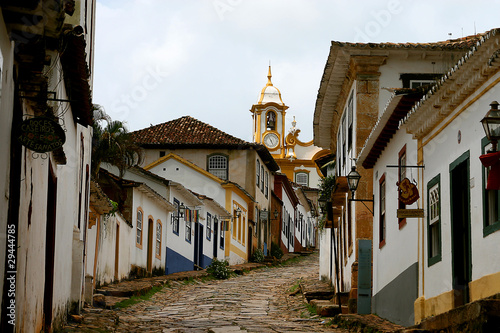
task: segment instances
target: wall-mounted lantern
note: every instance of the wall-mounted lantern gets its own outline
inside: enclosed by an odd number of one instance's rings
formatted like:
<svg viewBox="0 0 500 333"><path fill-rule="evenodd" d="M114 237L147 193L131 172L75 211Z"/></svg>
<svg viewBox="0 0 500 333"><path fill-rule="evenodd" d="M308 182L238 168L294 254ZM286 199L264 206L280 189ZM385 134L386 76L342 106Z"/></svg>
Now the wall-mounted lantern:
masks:
<svg viewBox="0 0 500 333"><path fill-rule="evenodd" d="M362 202L365 207L374 215L374 211L368 207L365 203L366 202L372 202L372 206L374 203L374 199L355 199L355 191L357 190L361 176L357 171L355 166L352 166L351 172L347 175L348 185L349 189L350 189L352 194L352 198L348 200L351 201L355 201Z"/></svg>
<svg viewBox="0 0 500 333"><path fill-rule="evenodd" d="M499 104L497 101L493 101L490 105L490 109L485 116L481 121L485 132L488 139L491 143L492 147L490 152L497 152L497 143L500 138L500 111L498 108Z"/></svg>

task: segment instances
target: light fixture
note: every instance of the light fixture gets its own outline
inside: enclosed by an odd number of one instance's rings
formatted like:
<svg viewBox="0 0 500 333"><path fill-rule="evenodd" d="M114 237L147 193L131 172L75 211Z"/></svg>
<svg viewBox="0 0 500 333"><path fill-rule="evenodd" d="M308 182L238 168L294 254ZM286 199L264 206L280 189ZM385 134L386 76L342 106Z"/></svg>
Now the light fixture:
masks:
<svg viewBox="0 0 500 333"><path fill-rule="evenodd" d="M492 146L491 150L488 152L497 152L497 143L500 138L500 111L498 108L499 104L497 101L493 101L490 105L490 109L485 116L481 121L486 135L489 141L491 142Z"/></svg>
<svg viewBox="0 0 500 333"><path fill-rule="evenodd" d="M352 193L352 197L354 200L355 195L355 191L357 190L361 176L356 170L356 166L352 166L351 171L348 175L347 178L348 182L348 186Z"/></svg>
<svg viewBox="0 0 500 333"><path fill-rule="evenodd" d="M238 207L235 211L235 215L237 218L241 217L241 212L242 212L240 208Z"/></svg>
<svg viewBox="0 0 500 333"><path fill-rule="evenodd" d="M275 220L278 216L279 214L279 211L275 208L274 212L273 213Z"/></svg>
<svg viewBox="0 0 500 333"><path fill-rule="evenodd" d="M186 206L182 203L181 204L178 208L179 212L179 216L180 218L184 218L185 210L186 210Z"/></svg>
<svg viewBox="0 0 500 333"><path fill-rule="evenodd" d="M374 215L374 211L368 207L365 203L366 202L372 202L372 206L374 203L374 199L355 199L355 191L357 190L361 176L357 171L355 166L352 166L351 172L347 175L348 185L349 189L350 189L352 194L352 198L348 200L351 201L355 201L362 202L365 207Z"/></svg>

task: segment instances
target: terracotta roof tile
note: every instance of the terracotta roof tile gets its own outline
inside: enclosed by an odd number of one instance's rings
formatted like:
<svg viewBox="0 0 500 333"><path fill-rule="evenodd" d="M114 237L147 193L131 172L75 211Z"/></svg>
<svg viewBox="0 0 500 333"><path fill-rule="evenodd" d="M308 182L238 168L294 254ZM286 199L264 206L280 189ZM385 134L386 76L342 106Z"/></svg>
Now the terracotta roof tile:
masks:
<svg viewBox="0 0 500 333"><path fill-rule="evenodd" d="M189 116L185 116L180 118L143 129L131 133L136 143L143 145L157 145L180 146L191 145L218 146L251 145L250 143L238 138L232 136L214 127Z"/></svg>
<svg viewBox="0 0 500 333"><path fill-rule="evenodd" d="M372 49L383 49L387 48L394 49L441 49L445 50L460 49L467 49L472 47L485 36L487 32L461 38L446 40L446 41L423 43L413 43L409 42L403 43L393 43L389 42L381 43L356 43L346 42L332 41L332 45L336 45L342 47L348 47Z"/></svg>

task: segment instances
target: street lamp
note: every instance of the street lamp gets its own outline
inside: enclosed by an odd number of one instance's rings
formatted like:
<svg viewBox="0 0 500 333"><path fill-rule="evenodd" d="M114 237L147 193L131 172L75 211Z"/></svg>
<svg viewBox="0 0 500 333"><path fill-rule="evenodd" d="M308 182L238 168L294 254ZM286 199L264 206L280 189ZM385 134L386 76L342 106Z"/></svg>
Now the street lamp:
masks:
<svg viewBox="0 0 500 333"><path fill-rule="evenodd" d="M351 171L348 175L347 178L348 182L348 186L352 193L352 197L354 200L355 195L355 191L357 190L361 176L356 170L356 166L352 166Z"/></svg>
<svg viewBox="0 0 500 333"><path fill-rule="evenodd" d="M352 166L351 172L347 175L348 185L348 186L352 193L352 198L348 200L351 201L357 201L362 202L365 207L374 215L374 211L368 207L365 203L366 202L372 202L372 206L374 203L374 199L355 199L355 191L357 190L361 176L356 170L356 166Z"/></svg>
<svg viewBox="0 0 500 333"><path fill-rule="evenodd" d="M498 108L499 104L497 101L493 101L490 105L490 109L485 116L481 121L485 132L488 139L491 142L492 146L491 150L489 152L497 152L497 143L500 138L500 111Z"/></svg>

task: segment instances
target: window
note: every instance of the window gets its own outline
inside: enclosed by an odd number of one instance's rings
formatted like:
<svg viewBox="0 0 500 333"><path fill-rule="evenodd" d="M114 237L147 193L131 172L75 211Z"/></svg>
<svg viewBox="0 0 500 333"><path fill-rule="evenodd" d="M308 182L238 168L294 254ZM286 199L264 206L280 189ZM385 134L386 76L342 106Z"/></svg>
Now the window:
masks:
<svg viewBox="0 0 500 333"><path fill-rule="evenodd" d="M261 161L257 160L256 173L256 185L259 186L260 184L260 162Z"/></svg>
<svg viewBox="0 0 500 333"><path fill-rule="evenodd" d="M212 217L210 213L207 213L206 231L206 236L207 240L211 240L212 224Z"/></svg>
<svg viewBox="0 0 500 333"><path fill-rule="evenodd" d="M224 180L228 180L228 160L227 156L221 155L212 155L208 157L208 172Z"/></svg>
<svg viewBox="0 0 500 333"><path fill-rule="evenodd" d="M177 209L173 212L172 213L171 217L172 221L172 230L174 234L179 235L179 229L180 209L180 202L176 199L174 197L174 205L176 208Z"/></svg>
<svg viewBox="0 0 500 333"><path fill-rule="evenodd" d="M226 219L225 221L221 221L220 226L220 248L223 249L224 249L224 239L226 228L226 226L228 222Z"/></svg>
<svg viewBox="0 0 500 333"><path fill-rule="evenodd" d="M406 178L406 144L401 150L399 153L398 162L398 181L400 182ZM404 218L398 218L399 228L402 228L406 223L406 219ZM398 199L398 209L405 209L406 205Z"/></svg>
<svg viewBox="0 0 500 333"><path fill-rule="evenodd" d="M436 81L432 80L410 80L410 88L416 88L418 87L430 85L436 83Z"/></svg>
<svg viewBox="0 0 500 333"><path fill-rule="evenodd" d="M428 265L430 266L441 260L441 256L440 213L441 209L440 204L440 175L437 175L427 184L428 200Z"/></svg>
<svg viewBox="0 0 500 333"><path fill-rule="evenodd" d="M347 153L346 148L346 115L344 112L341 123L342 143L342 167L344 170L346 163L346 157Z"/></svg>
<svg viewBox="0 0 500 333"><path fill-rule="evenodd" d="M192 222L192 218L191 209L190 211L187 207L186 209L185 218L185 240L190 243L191 243L191 231L192 225L191 227Z"/></svg>
<svg viewBox="0 0 500 333"><path fill-rule="evenodd" d="M381 178L379 182L379 248L383 247L385 245L386 239L386 204L385 173Z"/></svg>
<svg viewBox="0 0 500 333"><path fill-rule="evenodd" d="M160 259L161 259L161 248L162 230L162 224L160 220L157 221L156 234L156 251L155 253L157 258Z"/></svg>
<svg viewBox="0 0 500 333"><path fill-rule="evenodd" d="M297 172L295 175L295 181L298 185L307 186L308 186L308 173L306 172Z"/></svg>
<svg viewBox="0 0 500 333"><path fill-rule="evenodd" d="M160 150L159 155L160 158L165 156L166 155L166 151L161 151Z"/></svg>
<svg viewBox="0 0 500 333"><path fill-rule="evenodd" d="M348 151L352 151L353 139L353 116L354 118L353 111L354 107L353 106L353 92L352 92L349 98L347 109L347 115L348 119L347 123L348 129L347 135L348 147Z"/></svg>
<svg viewBox="0 0 500 333"><path fill-rule="evenodd" d="M143 219L143 212L141 208L138 208L137 211L137 216L136 235L136 245L141 248L142 248L142 239Z"/></svg>
<svg viewBox="0 0 500 333"><path fill-rule="evenodd" d="M267 130L275 130L276 126L276 113L272 111L268 111L266 115L266 126Z"/></svg>
<svg viewBox="0 0 500 333"><path fill-rule="evenodd" d="M500 229L500 191L496 190L486 190L487 181L489 174L490 170L489 166L488 168L482 167L483 181L483 187L482 185L483 193L483 238L494 232ZM489 140L485 137L481 140L482 146L482 154L485 154L491 147Z"/></svg>
<svg viewBox="0 0 500 333"><path fill-rule="evenodd" d="M266 199L268 197L269 189L269 174L267 170L265 173L265 195Z"/></svg>
<svg viewBox="0 0 500 333"><path fill-rule="evenodd" d="M264 192L264 168L262 164L261 166L261 171L260 175L261 179L261 187L260 185L261 192Z"/></svg>
<svg viewBox="0 0 500 333"><path fill-rule="evenodd" d="M408 74L400 74L400 78L402 81L402 88L415 88L435 83L437 79L438 79L443 75L439 73L410 73Z"/></svg>

